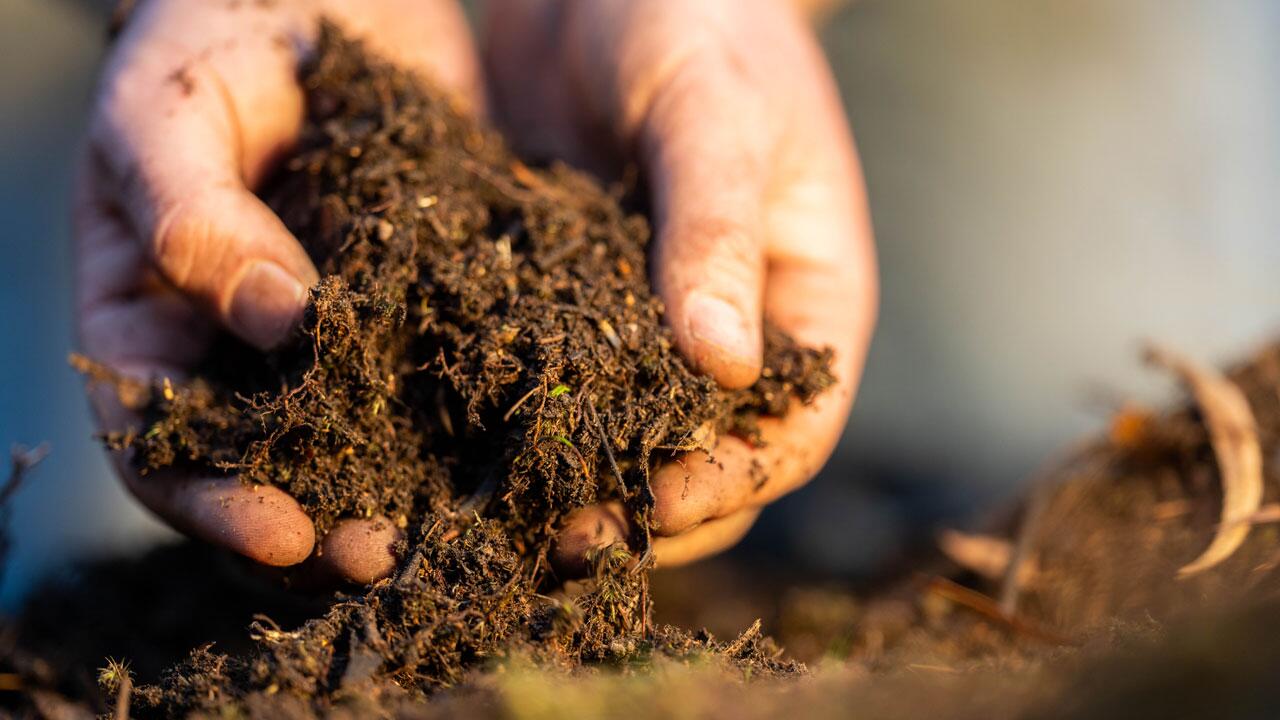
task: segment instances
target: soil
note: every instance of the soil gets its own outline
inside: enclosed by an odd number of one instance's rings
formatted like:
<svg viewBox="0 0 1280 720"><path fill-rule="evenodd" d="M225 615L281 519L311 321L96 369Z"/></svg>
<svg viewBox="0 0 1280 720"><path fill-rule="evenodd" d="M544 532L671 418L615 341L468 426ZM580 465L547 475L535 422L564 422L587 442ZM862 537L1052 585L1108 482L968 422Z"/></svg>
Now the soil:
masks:
<svg viewBox="0 0 1280 720"><path fill-rule="evenodd" d="M473 667L520 650L549 665L643 662L653 654L720 654L756 674L792 672L794 664L775 660L769 643L751 635L732 645L649 624L649 467L731 432L756 442L755 420L805 402L832 384L829 352L802 348L775 327L766 328L763 377L747 391L725 391L680 359L645 270L649 225L642 215L624 210L624 188L609 190L568 167L531 168L515 158L496 133L463 114L421 78L387 65L326 26L316 57L302 73L310 115L299 147L263 196L307 247L324 277L311 295L299 331L266 356L226 337L188 381L157 378L148 388L116 379L121 395L143 413L143 427L106 437L109 448L130 451L144 482L158 470L235 474L246 483L279 485L299 501L322 534L340 517L381 518L403 530L402 563L393 578L340 601L294 631L264 619L251 626L257 648L241 654L199 648L156 683L135 689L135 712L167 715L235 706L274 717L276 704L303 702L315 711L328 710L356 692L372 703L397 703L460 684ZM629 545L606 548L589 561L594 574L573 598L548 595L565 582L548 559L554 534L568 511L607 500L622 500L636 529ZM109 374L90 360L79 363L109 382Z"/></svg>
<svg viewBox="0 0 1280 720"><path fill-rule="evenodd" d="M775 716L780 714L944 717L1259 716L1278 701L1272 677L1280 654L1280 541L1275 524L1260 518L1226 561L1188 578L1179 574L1219 530L1223 485L1206 418L1194 401L1165 412L1129 406L1117 414L1110 430L1051 462L1023 508L991 533L1024 572L997 573L932 552L875 588L852 588L722 563L648 577L644 560L648 467L719 432L751 433L754 419L811 397L829 383L825 357L770 331L767 376L749 392L727 393L690 371L676 355L645 277L646 222L623 211L623 197L566 168L531 169L514 160L496 136L456 113L446 100L328 31L318 60L305 76L312 107L306 139L269 196L294 231L309 241L327 278L313 295L300 335L266 359L229 341L194 381L146 388L147 430L109 442L136 449L140 469L175 466L282 484L327 528L338 517L384 514L405 529L404 558L395 576L362 591L325 597L301 596L206 547L164 547L139 560L95 563L37 592L0 637L0 687L0 705L36 716L75 717L111 712L125 699L136 716L343 717ZM546 552L556 523L571 508L603 499L624 500L642 531L595 558L595 574L575 597L562 593ZM1227 374L1252 409L1264 461L1263 507L1280 501L1280 350L1277 344ZM725 640L658 622L712 626ZM130 660L128 673L106 657Z"/></svg>

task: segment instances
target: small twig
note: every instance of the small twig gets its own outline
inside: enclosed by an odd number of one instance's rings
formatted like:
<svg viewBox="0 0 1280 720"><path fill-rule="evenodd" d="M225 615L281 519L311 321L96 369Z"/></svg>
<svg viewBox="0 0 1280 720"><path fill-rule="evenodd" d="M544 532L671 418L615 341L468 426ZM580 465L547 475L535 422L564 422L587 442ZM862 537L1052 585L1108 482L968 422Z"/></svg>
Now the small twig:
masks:
<svg viewBox="0 0 1280 720"><path fill-rule="evenodd" d="M101 363L78 353L71 353L68 358L69 363L76 371L85 376L90 385L101 385L113 389L119 402L127 409L137 410L143 407L149 400L152 392L150 384L136 378L128 377Z"/></svg>
<svg viewBox="0 0 1280 720"><path fill-rule="evenodd" d="M49 455L49 444L44 443L31 450L16 443L11 449L11 468L9 476L0 489L0 578L2 578L6 569L11 540L9 533L12 500L14 495L23 484L32 469Z"/></svg>
<svg viewBox="0 0 1280 720"><path fill-rule="evenodd" d="M762 624L761 619L757 618L752 625L737 638L725 648L725 654L731 657L739 655L747 646L751 642L761 635L762 629Z"/></svg>
<svg viewBox="0 0 1280 720"><path fill-rule="evenodd" d="M1045 484L1040 484L1033 491L1016 538L1011 548L1008 562L1005 568L1000 588L999 609L1008 616L1016 613L1024 580L1027 574L1025 569L1031 557L1035 537L1039 534L1039 529L1051 495L1050 488Z"/></svg>
<svg viewBox="0 0 1280 720"><path fill-rule="evenodd" d="M1016 614L1005 613L996 601L986 595L941 577L931 577L927 585L927 591L967 608L1019 634L1052 644L1065 646L1074 644L1071 640L1063 635Z"/></svg>
<svg viewBox="0 0 1280 720"><path fill-rule="evenodd" d="M469 172L476 177L484 181L499 192L520 203L529 203L538 199L536 194L517 187L482 165L469 158L461 158L458 163L459 167Z"/></svg>
<svg viewBox="0 0 1280 720"><path fill-rule="evenodd" d="M491 472L484 479L477 489L460 504L455 512L457 516L465 520L485 508L496 493L498 486L496 474Z"/></svg>
<svg viewBox="0 0 1280 720"><path fill-rule="evenodd" d="M540 257L536 256L533 258L539 268L545 272L576 255L586 247L586 236L579 235L570 239L544 255Z"/></svg>
<svg viewBox="0 0 1280 720"><path fill-rule="evenodd" d="M131 672L128 663L123 661L107 658L106 665L98 671L98 685L105 691L109 692L114 688L116 697L115 710L112 716L115 720L128 720L130 713L130 705L133 686Z"/></svg>
<svg viewBox="0 0 1280 720"><path fill-rule="evenodd" d="M29 449L21 445L14 445L11 449L11 471L9 477L0 489L0 508L7 507L13 495L22 484L30 471L48 456L50 449L48 443L43 443L33 449Z"/></svg>
<svg viewBox="0 0 1280 720"><path fill-rule="evenodd" d="M906 667L911 670L920 670L924 671L951 674L957 674L962 671L948 666L922 663L909 663Z"/></svg>
<svg viewBox="0 0 1280 720"><path fill-rule="evenodd" d="M625 497L630 494L630 492L624 480L612 450L610 441L603 425L600 420L593 403L588 402L587 407L600 438L609 465Z"/></svg>
<svg viewBox="0 0 1280 720"><path fill-rule="evenodd" d="M1088 456L1096 443L1092 439L1074 443L1060 453L1055 453L1034 473L1030 498L1012 547L1009 561L1002 579L999 597L1000 612L1011 616L1016 614L1023 584L1029 575L1028 567L1034 556L1034 546L1046 510L1053 495L1059 484L1057 480L1081 459Z"/></svg>
<svg viewBox="0 0 1280 720"><path fill-rule="evenodd" d="M1278 523L1280 520L1280 503L1269 503L1260 507L1257 512L1250 516L1237 521L1239 523L1246 523L1254 525Z"/></svg>
<svg viewBox="0 0 1280 720"><path fill-rule="evenodd" d="M503 421L507 422L522 404L535 394L539 390L546 386L541 384L540 384L530 390L513 404L509 410L503 415Z"/></svg>
<svg viewBox="0 0 1280 720"><path fill-rule="evenodd" d="M119 682L116 699L115 712L114 716L115 720L129 720L130 712L132 685L131 675L126 671L121 676Z"/></svg>
<svg viewBox="0 0 1280 720"><path fill-rule="evenodd" d="M413 550L409 559L401 571L396 580L397 585L403 587L417 582L418 578L418 573L422 566L424 559L421 550Z"/></svg>

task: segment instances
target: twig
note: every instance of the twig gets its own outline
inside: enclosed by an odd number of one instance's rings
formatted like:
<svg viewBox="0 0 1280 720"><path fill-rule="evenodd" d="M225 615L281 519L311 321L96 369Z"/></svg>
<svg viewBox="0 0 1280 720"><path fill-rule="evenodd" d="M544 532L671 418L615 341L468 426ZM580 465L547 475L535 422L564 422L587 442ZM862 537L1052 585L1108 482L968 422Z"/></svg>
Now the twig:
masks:
<svg viewBox="0 0 1280 720"><path fill-rule="evenodd" d="M503 416L503 421L507 422L520 406L531 397L540 389L546 386L544 385L540 384L530 390L513 404Z"/></svg>
<svg viewBox="0 0 1280 720"><path fill-rule="evenodd" d="M994 621L1017 633L1044 642L1057 645L1074 645L1072 641L1063 635L1021 616L1004 612L996 601L981 593L941 577L931 577L926 587L927 591L967 608L990 620Z"/></svg>
<svg viewBox="0 0 1280 720"><path fill-rule="evenodd" d="M106 665L98 671L98 685L105 691L109 692L114 688L116 697L115 710L112 716L115 720L128 720L130 713L130 705L133 686L132 681L132 675L128 662L107 658Z"/></svg>
<svg viewBox="0 0 1280 720"><path fill-rule="evenodd" d="M33 449L29 449L22 445L14 445L11 449L11 471L8 479L0 489L0 508L7 507L13 495L22 484L30 471L47 457L50 451L49 443L43 443Z"/></svg>
<svg viewBox="0 0 1280 720"><path fill-rule="evenodd" d="M489 472L474 492L467 497L458 507L455 513L458 517L465 519L485 508L496 493L498 486L497 473Z"/></svg>
<svg viewBox="0 0 1280 720"><path fill-rule="evenodd" d="M397 585L403 587L416 583L418 579L418 573L421 568L424 561L423 555L420 550L412 550L409 560L405 564L396 580Z"/></svg>
<svg viewBox="0 0 1280 720"><path fill-rule="evenodd" d="M22 445L16 444L11 448L11 470L8 478L0 489L0 578L2 578L7 567L8 552L10 548L11 540L9 533L12 500L14 495L21 486L33 468L46 458L49 453L49 444L43 443L32 450Z"/></svg>
<svg viewBox="0 0 1280 720"><path fill-rule="evenodd" d="M601 444L605 452L608 463L624 495L625 496L631 494L623 478L611 448L611 444L603 425L600 420L593 403L588 402L587 407L597 431L600 435Z"/></svg>
<svg viewBox="0 0 1280 720"><path fill-rule="evenodd" d="M909 663L906 667L911 670L920 670L929 672L933 672L949 674L957 674L962 672L958 669L943 665L920 663Z"/></svg>
<svg viewBox="0 0 1280 720"><path fill-rule="evenodd" d="M132 685L131 675L126 670L120 677L116 700L115 712L114 716L115 720L129 720L130 712Z"/></svg>
<svg viewBox="0 0 1280 720"><path fill-rule="evenodd" d="M1092 439L1078 442L1053 455L1034 473L1030 498L1012 547L1010 557L1002 579L999 597L1000 611L1007 615L1016 614L1023 584L1029 576L1028 567L1034 556L1033 551L1045 510L1059 483L1055 478L1059 478L1076 464L1080 459L1089 455L1096 445Z"/></svg>
<svg viewBox="0 0 1280 720"><path fill-rule="evenodd" d="M469 158L460 158L458 166L487 183L492 187L511 199L521 203L530 203L537 200L536 194L514 186L505 178L499 176L487 168Z"/></svg>
<svg viewBox="0 0 1280 720"><path fill-rule="evenodd" d="M1008 615L1016 613L1029 561L1032 556L1032 547L1039 530L1051 493L1047 484L1041 482L1033 490L1015 540L1012 546L1000 587L999 604L1000 611Z"/></svg>
<svg viewBox="0 0 1280 720"><path fill-rule="evenodd" d="M752 625L737 638L725 648L725 654L731 657L737 656L754 640L761 635L762 627L761 619L757 618Z"/></svg>

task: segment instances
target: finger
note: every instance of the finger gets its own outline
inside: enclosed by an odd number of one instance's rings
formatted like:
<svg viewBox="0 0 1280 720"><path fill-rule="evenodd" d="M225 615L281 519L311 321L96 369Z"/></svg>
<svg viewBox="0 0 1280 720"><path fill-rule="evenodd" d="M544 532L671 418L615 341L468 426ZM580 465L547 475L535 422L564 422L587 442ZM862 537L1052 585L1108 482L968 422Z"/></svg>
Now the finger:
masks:
<svg viewBox="0 0 1280 720"><path fill-rule="evenodd" d="M76 313L79 346L94 359L113 365L129 364L140 367L162 366L169 368L187 367L205 355L213 336L209 323L185 297L160 281L149 265L142 249L132 239L120 213L104 205L95 190L87 163L81 163L74 203L73 226L76 248L75 288L77 296Z"/></svg>
<svg viewBox="0 0 1280 720"><path fill-rule="evenodd" d="M656 535L675 536L707 520L725 517L743 508L768 503L806 483L824 465L840 439L855 393L873 322L874 308L873 289L860 273L814 269L803 263L790 266L776 263L770 277L769 312L783 328L793 333L800 342L830 347L834 352L832 370L838 383L806 405L795 402L783 418L761 418L758 423L761 444L757 446L735 436L722 436L710 454L697 450L654 470L651 481L655 499L653 522ZM833 313L829 308L847 308L849 312Z"/></svg>
<svg viewBox="0 0 1280 720"><path fill-rule="evenodd" d="M678 346L695 366L729 388L747 387L758 378L762 361L762 298L765 268L761 203L765 157L761 154L770 142L757 119L762 116L755 93L735 79L727 61L714 56L682 63L656 90L648 112L638 130L638 144L649 176L657 226L655 281Z"/></svg>
<svg viewBox="0 0 1280 720"><path fill-rule="evenodd" d="M266 565L287 566L302 562L310 555L315 543L314 526L299 504L288 494L276 487L248 485L237 478L192 478L170 470L141 476L135 470L127 453L115 453L112 459L127 488L142 504L180 532L226 548ZM140 418L122 405L115 391L110 388L98 386L90 388L90 397L102 428L106 431L118 431L141 425ZM178 373L155 366L142 367L116 364L112 368L127 377L148 379L155 374L180 378Z"/></svg>
<svg viewBox="0 0 1280 720"><path fill-rule="evenodd" d="M749 531L760 512L760 508L746 508L726 517L708 521L678 536L655 538L653 542L655 568L667 568L681 566L722 552L736 545Z"/></svg>
<svg viewBox="0 0 1280 720"><path fill-rule="evenodd" d="M138 477L134 472L124 472L126 485L141 502L176 529L198 539L227 548L264 565L284 567L298 564L310 555L315 543L314 527L297 502L282 490L271 486L250 486L235 478L199 479L166 474Z"/></svg>
<svg viewBox="0 0 1280 720"><path fill-rule="evenodd" d="M565 5L548 4L543 0L500 0L483 4L482 16L484 67L493 101L495 119L507 133L516 149L524 156L536 159L557 159L605 178L616 173L616 136L584 121L565 73L563 53L565 49L564 23Z"/></svg>
<svg viewBox="0 0 1280 720"><path fill-rule="evenodd" d="M621 503L610 502L580 509L570 514L560 532L553 550L553 562L558 571L567 578L582 577L590 572L588 557L593 552L626 540L631 530ZM746 508L726 517L706 522L677 536L654 538L653 549L656 567L673 567L689 563L723 551L731 547L744 537L760 513L759 508Z"/></svg>
<svg viewBox="0 0 1280 720"><path fill-rule="evenodd" d="M209 336L203 320L180 296L148 279L144 257L129 237L119 217L101 207L93 196L88 180L82 176L77 194L75 218L79 332L82 347L91 356L128 377L149 380L157 375L180 379L182 366L203 352ZM309 554L315 541L312 523L295 501L277 488L248 486L235 479L194 479L167 475L139 477L123 453L113 458L127 487L148 508L180 530L266 564L287 565L299 562ZM111 431L139 427L141 419L123 405L115 390L102 386L90 387L90 395L102 429Z"/></svg>
<svg viewBox="0 0 1280 720"><path fill-rule="evenodd" d="M777 139L772 117L778 113L765 100L750 59L735 54L736 44L725 38L743 33L735 3L570 3L565 55L577 106L595 122L613 128L626 151L634 151L647 174L656 228L654 280L678 347L693 364L729 388L751 385L760 372L762 351L761 315L764 271L764 231L761 208L766 173Z"/></svg>
<svg viewBox="0 0 1280 720"><path fill-rule="evenodd" d="M319 576L359 584L368 584L388 576L394 571L397 563L396 546L403 538L403 532L383 516L370 519L346 519L338 521L321 541L319 549L315 557L314 571Z"/></svg>
<svg viewBox="0 0 1280 720"><path fill-rule="evenodd" d="M557 571L567 578L583 577L589 573L588 555L594 550L604 548L616 543L625 542L630 532L625 510L619 502L611 502L584 507L570 513L562 525L552 549L552 562Z"/></svg>
<svg viewBox="0 0 1280 720"><path fill-rule="evenodd" d="M874 318L874 288L869 272L837 269L859 262L856 255L847 255L837 263L816 265L799 261L775 262L770 277L768 313L801 343L830 347L834 353L832 371L838 382L807 405L794 402L783 418L763 418L758 421L760 444L756 446L736 436L721 436L711 453L694 452L654 470L651 483L655 497L654 532L663 536L675 536L709 519L726 517L745 507L762 505L796 489L815 475L829 457L841 437L855 394ZM844 312L832 312L830 308L845 308Z"/></svg>
<svg viewBox="0 0 1280 720"><path fill-rule="evenodd" d="M877 300L872 232L857 156L832 83L823 81L801 94L810 110L798 121L797 136L778 159L777 172L766 193L763 214L767 235L769 274L764 301L765 315L800 343L833 350L832 371L838 383L805 407L795 403L785 418L760 420L762 447L753 447L739 438L723 437L708 460L706 453L697 453L654 471L655 533L673 536L709 519L725 517L741 509L767 503L807 482L824 465L840 438L852 404L874 324Z"/></svg>
<svg viewBox="0 0 1280 720"><path fill-rule="evenodd" d="M179 1L147 4L121 41L100 90L90 138L136 236L161 274L206 312L246 340L265 349L277 344L299 318L310 286L319 278L305 251L274 214L250 190L299 133L305 100L296 78L299 52L314 44L319 12L314 5L282 3L240 11L209 3ZM359 12L345 3L331 3L336 19L357 34L368 34L373 51L429 73L479 107L482 95L467 32L455 4L436 0L423 7L404 0L383 0ZM373 33L380 22L393 29Z"/></svg>
<svg viewBox="0 0 1280 720"><path fill-rule="evenodd" d="M265 145L294 129L301 102L299 91L288 82L289 57L247 45L207 56L187 57L184 52L155 40L126 45L101 90L90 134L91 149L117 202L148 259L164 278L211 316L248 341L265 349L279 342L300 316L308 287L319 279L305 251L270 209L245 187L245 149L256 157L263 157ZM245 63L251 57L267 61L254 81L235 84L240 98L255 98L274 88L282 92L278 104L266 104L256 123L243 124L229 84L222 79L230 65Z"/></svg>

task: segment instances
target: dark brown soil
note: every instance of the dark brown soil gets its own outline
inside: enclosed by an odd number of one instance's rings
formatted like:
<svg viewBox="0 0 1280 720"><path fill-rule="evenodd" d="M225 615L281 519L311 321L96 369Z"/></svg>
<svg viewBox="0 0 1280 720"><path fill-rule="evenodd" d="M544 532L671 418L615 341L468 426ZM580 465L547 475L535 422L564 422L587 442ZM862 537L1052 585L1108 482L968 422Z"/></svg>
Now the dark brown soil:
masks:
<svg viewBox="0 0 1280 720"><path fill-rule="evenodd" d="M779 330L767 330L765 376L749 391L726 392L690 369L677 354L646 275L647 221L622 210L619 195L567 167L533 170L514 158L497 134L455 111L445 96L427 89L420 79L378 62L329 32L304 78L311 112L302 145L268 195L271 204L312 253L322 274L297 337L266 358L228 341L187 384L154 386L141 433L109 438L111 446L133 448L142 471L166 468L234 473L251 483L280 485L301 502L323 533L337 517L386 515L403 529L431 512L441 534L472 514L503 518L504 530L524 548L539 548L563 512L601 499L622 498L641 516L648 505L647 476L651 462L700 445L719 431L750 435L757 414L783 414L794 397L804 402L831 384L826 353L799 348ZM469 496L467 512L458 513L459 499Z"/></svg>
<svg viewBox="0 0 1280 720"><path fill-rule="evenodd" d="M646 274L647 221L622 209L621 195L564 166L533 170L514 157L495 133L462 114L420 79L365 55L361 47L326 27L317 57L303 75L310 111L303 141L267 194L269 202L310 250L324 279L312 292L301 328L283 347L263 357L228 338L188 382L159 378L142 393L143 428L107 437L109 447L130 450L143 477L159 469L236 474L247 483L279 485L300 501L322 534L340 517L386 517L406 533L396 577L340 602L292 632L264 619L253 626L256 648L243 654L200 648L155 684L136 689L135 711L168 714L241 705L266 716L277 702L323 711L355 693L374 704L403 702L463 683L470 669L520 650L551 666L641 662L653 654L723 653L755 674L792 671L756 636L731 646L648 623L649 467L726 432L751 438L759 414L779 414L830 386L829 353L801 348L780 331L767 329L764 376L747 391L727 392L689 368L677 353ZM629 547L611 547L593 560L595 575L576 598L548 597L563 582L549 561L549 547L565 513L586 504L623 500L637 529Z"/></svg>

